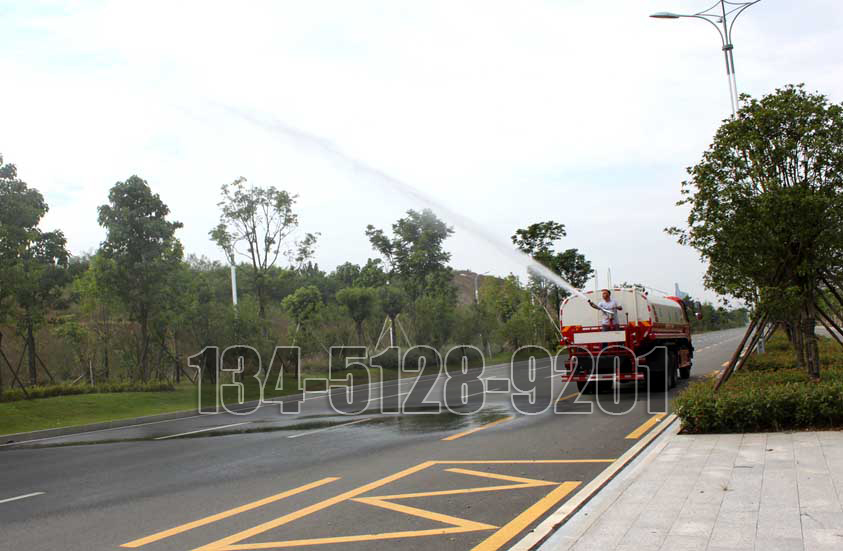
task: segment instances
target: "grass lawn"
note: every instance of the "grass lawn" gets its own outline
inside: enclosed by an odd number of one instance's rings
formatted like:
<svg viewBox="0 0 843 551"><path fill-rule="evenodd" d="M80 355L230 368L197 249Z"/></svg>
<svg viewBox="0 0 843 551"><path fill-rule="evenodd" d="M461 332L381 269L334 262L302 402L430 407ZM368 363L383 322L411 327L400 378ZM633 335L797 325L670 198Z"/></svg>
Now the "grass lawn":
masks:
<svg viewBox="0 0 843 551"><path fill-rule="evenodd" d="M71 395L0 403L0 435L102 422L165 413L197 409L198 402L197 387L189 383L178 385L171 391L103 393ZM296 380L284 378L284 390L276 391L272 380L266 385L266 398L298 393ZM259 386L254 378L247 377L243 384L245 401L257 400L260 396ZM214 406L214 386L203 384L202 393L202 407L206 410ZM237 404L236 389L225 392L226 403ZM352 370L347 371L355 375L355 383L365 382L363 370ZM384 380L394 378L394 374L386 370ZM304 377L320 375L305 372ZM312 386L308 386L308 390L317 390Z"/></svg>
<svg viewBox="0 0 843 551"><path fill-rule="evenodd" d="M0 402L0 435L126 419L149 415L197 409L197 391L194 385L187 383L179 385L172 391L135 392L84 394L5 402ZM283 391L275 391L272 382L266 384L267 397L298 393L295 380L285 379ZM244 386L245 401L257 400L260 396L257 381L247 376ZM214 387L203 384L202 395L203 409L214 404ZM509 362L511 356L510 352L502 352L487 360L487 366ZM354 375L356 383L368 383L361 368L347 371ZM384 370L384 381L398 376L396 370ZM237 398L233 391L226 394L226 403L237 403ZM324 373L305 372L303 377L325 377ZM377 370L372 370L372 376L377 377ZM308 390L316 390L309 385ZM409 373L404 376L415 376Z"/></svg>

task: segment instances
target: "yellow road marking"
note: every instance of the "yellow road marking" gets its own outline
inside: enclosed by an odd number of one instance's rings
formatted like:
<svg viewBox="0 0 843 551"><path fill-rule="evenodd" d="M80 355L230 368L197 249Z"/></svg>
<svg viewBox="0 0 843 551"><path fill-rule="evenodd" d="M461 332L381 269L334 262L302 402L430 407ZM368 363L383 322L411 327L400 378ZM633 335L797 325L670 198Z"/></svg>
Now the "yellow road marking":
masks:
<svg viewBox="0 0 843 551"><path fill-rule="evenodd" d="M578 393L573 393L566 396L561 397L556 401L559 402L575 397L576 397L580 394Z"/></svg>
<svg viewBox="0 0 843 551"><path fill-rule="evenodd" d="M455 468L446 470L446 471L473 476L503 480L515 482L515 484L446 490L379 496L372 498L356 498L355 501L363 502L368 499L389 500L448 495L462 494L493 491L518 489L554 485L559 483L512 476Z"/></svg>
<svg viewBox="0 0 843 551"><path fill-rule="evenodd" d="M491 427L514 419L514 416L509 416L502 419L492 422L486 424L472 429L443 438L441 439L444 441L450 441L458 439L463 437Z"/></svg>
<svg viewBox="0 0 843 551"><path fill-rule="evenodd" d="M296 540L292 540L280 542L274 542L243 544L236 544L220 548L221 551L235 551L269 549L275 549L302 546L349 543L427 536L443 535L475 531L475 528L451 527L447 528L373 534L368 534ZM496 528L492 526L483 530Z"/></svg>
<svg viewBox="0 0 843 551"><path fill-rule="evenodd" d="M413 516L419 517L446 524L450 524L456 527L460 527L468 531L485 530L497 528L497 526L487 524L473 521L405 505L397 503L390 502L378 497L372 497L370 498L357 498L353 501L356 501L379 507Z"/></svg>
<svg viewBox="0 0 843 551"><path fill-rule="evenodd" d="M472 551L494 551L498 549L530 525L534 521L566 496L578 486L581 482L565 482L553 490L543 498L531 506L481 543L474 547Z"/></svg>
<svg viewBox="0 0 843 551"><path fill-rule="evenodd" d="M540 464L613 463L615 459L554 459L550 460L443 460L427 461L269 521L202 546L193 551L233 551L369 541L450 534L495 529L496 526L412 507L386 500L391 499L524 488L555 485L558 483L458 468L445 469L450 472L513 482L509 485L383 496L359 497L360 495L435 465L446 464ZM283 541L277 542L240 543L247 539L330 507L345 501L354 501L452 525L434 529ZM480 545L491 545L486 542L498 542L500 546L528 525L577 486L580 482L565 482L553 490L544 498L530 507ZM331 477L293 490L252 503L123 545L123 547L137 547L259 506L317 485L334 481L339 478Z"/></svg>
<svg viewBox="0 0 843 551"><path fill-rule="evenodd" d="M626 436L625 439L638 439L650 429L664 418L666 414L664 413L659 413L652 416L652 417Z"/></svg>
<svg viewBox="0 0 843 551"><path fill-rule="evenodd" d="M616 459L561 459L557 460L439 460L430 462L437 464L563 464L570 463L574 464L579 463L613 463Z"/></svg>
<svg viewBox="0 0 843 551"><path fill-rule="evenodd" d="M540 480L532 479L510 475L506 475L497 473L477 471L459 468L452 468L444 470L451 472L473 476L513 482L517 484L529 484L534 486L553 485L558 484L555 482L551 482Z"/></svg>
<svg viewBox="0 0 843 551"><path fill-rule="evenodd" d="M219 513L138 539L121 545L125 548L137 548L193 529L202 526L248 511L329 483L338 480L338 477L328 477L260 500L259 500Z"/></svg>
<svg viewBox="0 0 843 551"><path fill-rule="evenodd" d="M234 534L198 548L194 551L219 551L242 548L233 546L243 540L306 516L352 498L429 467L436 463L430 461L426 461L415 466L340 494L296 511Z"/></svg>

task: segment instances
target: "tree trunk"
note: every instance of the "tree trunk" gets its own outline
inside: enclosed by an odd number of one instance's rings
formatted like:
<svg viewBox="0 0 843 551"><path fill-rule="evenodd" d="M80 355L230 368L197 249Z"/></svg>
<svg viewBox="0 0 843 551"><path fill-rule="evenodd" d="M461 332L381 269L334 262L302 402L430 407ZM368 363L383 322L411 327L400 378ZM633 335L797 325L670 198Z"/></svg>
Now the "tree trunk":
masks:
<svg viewBox="0 0 843 551"><path fill-rule="evenodd" d="M263 276L259 274L256 276L255 285L256 297L258 302L259 312L259 316L261 320L266 320L265 296L265 292L263 280Z"/></svg>
<svg viewBox="0 0 843 551"><path fill-rule="evenodd" d="M801 319L798 318L790 324L792 328L791 333L791 340L795 353L795 363L797 368L802 369L807 369L806 364L802 323Z"/></svg>
<svg viewBox="0 0 843 551"><path fill-rule="evenodd" d="M175 381L177 384L180 383L181 377L181 362L179 353L177 335L175 330L173 333L173 339L175 362Z"/></svg>
<svg viewBox="0 0 843 551"><path fill-rule="evenodd" d="M4 390L4 386L2 373L3 369L2 364L0 364L0 398L2 395ZM2 350L2 343L3 335L1 331L0 332L0 350Z"/></svg>
<svg viewBox="0 0 843 551"><path fill-rule="evenodd" d="M35 341L32 318L27 314L26 327L26 338L28 349L28 362L30 378L30 383L33 387L37 385L37 371L35 351Z"/></svg>
<svg viewBox="0 0 843 551"><path fill-rule="evenodd" d="M820 361L817 337L815 333L816 320L813 309L813 305L808 305L803 312L802 326L804 355L806 368L811 379L816 381L820 379Z"/></svg>
<svg viewBox="0 0 843 551"><path fill-rule="evenodd" d="M147 317L145 314L141 316L140 324L141 322L141 339L140 362L140 375L141 381L146 382L147 378L149 338L148 323Z"/></svg>
<svg viewBox="0 0 843 551"><path fill-rule="evenodd" d="M363 325L363 320L355 322L358 341L358 345L365 346L364 340Z"/></svg>

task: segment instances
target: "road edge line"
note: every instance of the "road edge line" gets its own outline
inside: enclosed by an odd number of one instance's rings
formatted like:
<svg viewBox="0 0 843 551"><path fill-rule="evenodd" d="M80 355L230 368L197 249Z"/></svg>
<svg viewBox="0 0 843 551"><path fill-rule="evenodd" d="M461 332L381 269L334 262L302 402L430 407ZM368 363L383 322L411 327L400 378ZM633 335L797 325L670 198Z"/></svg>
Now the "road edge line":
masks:
<svg viewBox="0 0 843 551"><path fill-rule="evenodd" d="M13 446L61 437L112 430L187 419L205 416L219 415L227 412L223 411L204 414L197 413L197 409L190 409L177 411L152 414L130 418L118 419L78 425L40 429L14 433L0 434L0 448ZM257 399L237 405L243 410L270 405L275 405L279 402L261 402ZM297 398L305 398L304 392L277 397L281 401L293 401ZM506 367L510 365L505 362L483 366L484 371L488 369ZM438 374L421 377L424 379L441 376ZM369 388L380 383L369 383ZM397 379L391 379L383 382L388 383ZM481 368L475 367L469 370L475 370Z"/></svg>
<svg viewBox="0 0 843 551"><path fill-rule="evenodd" d="M676 414L671 414L652 430L641 440L636 443L619 458L605 469L584 487L513 546L509 551L530 551L542 544L553 533L572 516L577 512L601 490L631 462L639 455L658 437L677 420Z"/></svg>

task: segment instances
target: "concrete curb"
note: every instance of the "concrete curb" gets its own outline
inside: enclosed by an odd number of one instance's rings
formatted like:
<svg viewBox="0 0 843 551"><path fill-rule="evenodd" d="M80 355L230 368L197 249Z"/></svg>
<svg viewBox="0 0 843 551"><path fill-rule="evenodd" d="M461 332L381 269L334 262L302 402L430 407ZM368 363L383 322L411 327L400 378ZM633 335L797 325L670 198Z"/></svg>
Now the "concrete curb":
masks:
<svg viewBox="0 0 843 551"><path fill-rule="evenodd" d="M649 433L566 502L511 548L510 551L530 551L536 549L552 537L557 530L575 515L632 464L637 464L627 472L631 477L638 471L641 464L646 464L662 450L667 441L673 436L668 429L678 421L677 415L673 414L666 418L653 429ZM649 445L668 431L665 440L648 451Z"/></svg>

